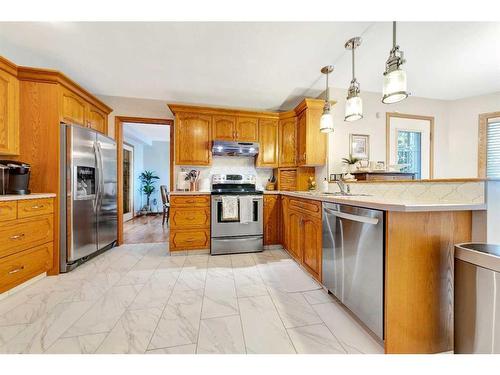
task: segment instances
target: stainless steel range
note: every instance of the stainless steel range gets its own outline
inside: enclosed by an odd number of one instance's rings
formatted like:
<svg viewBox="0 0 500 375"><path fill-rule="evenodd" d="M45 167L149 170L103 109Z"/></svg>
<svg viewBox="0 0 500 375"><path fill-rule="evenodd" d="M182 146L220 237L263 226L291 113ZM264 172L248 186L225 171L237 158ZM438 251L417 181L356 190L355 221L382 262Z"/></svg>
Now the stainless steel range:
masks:
<svg viewBox="0 0 500 375"><path fill-rule="evenodd" d="M263 251L263 192L256 189L256 175L222 174L214 174L212 178L211 213L211 254L222 254L256 252ZM234 204L234 216L228 219L225 215L226 204Z"/></svg>

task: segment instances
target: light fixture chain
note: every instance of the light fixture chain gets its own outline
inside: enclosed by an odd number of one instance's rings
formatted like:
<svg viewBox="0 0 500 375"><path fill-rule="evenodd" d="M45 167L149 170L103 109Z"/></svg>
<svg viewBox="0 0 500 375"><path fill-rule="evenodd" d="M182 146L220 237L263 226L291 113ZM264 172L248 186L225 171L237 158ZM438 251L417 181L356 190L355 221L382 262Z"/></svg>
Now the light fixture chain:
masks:
<svg viewBox="0 0 500 375"><path fill-rule="evenodd" d="M397 48L396 47L396 21L393 21L393 49Z"/></svg>

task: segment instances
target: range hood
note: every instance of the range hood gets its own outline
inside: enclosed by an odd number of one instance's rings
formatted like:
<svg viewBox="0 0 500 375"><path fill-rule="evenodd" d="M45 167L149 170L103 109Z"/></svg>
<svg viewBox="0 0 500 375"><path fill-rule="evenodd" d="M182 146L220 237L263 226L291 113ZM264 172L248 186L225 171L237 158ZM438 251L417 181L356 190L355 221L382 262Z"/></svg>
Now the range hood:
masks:
<svg viewBox="0 0 500 375"><path fill-rule="evenodd" d="M259 143L247 142L218 141L213 141L212 151L213 155L222 156L235 156L252 157L256 156L259 152Z"/></svg>

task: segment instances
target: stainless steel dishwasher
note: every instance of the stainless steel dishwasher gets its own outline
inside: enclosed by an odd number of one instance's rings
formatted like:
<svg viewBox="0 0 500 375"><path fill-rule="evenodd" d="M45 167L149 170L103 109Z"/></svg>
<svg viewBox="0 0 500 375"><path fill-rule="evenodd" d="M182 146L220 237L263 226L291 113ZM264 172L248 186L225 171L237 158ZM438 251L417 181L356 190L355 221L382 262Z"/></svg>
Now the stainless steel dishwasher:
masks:
<svg viewBox="0 0 500 375"><path fill-rule="evenodd" d="M382 340L384 336L383 327L384 269L384 212L382 211L344 205L328 203L323 203L323 222L322 233L323 243L322 264L323 284L333 294L371 330Z"/></svg>
<svg viewBox="0 0 500 375"><path fill-rule="evenodd" d="M455 273L454 298L455 302L454 337L454 353L479 353L500 354L500 245L477 243L466 243L455 246Z"/></svg>

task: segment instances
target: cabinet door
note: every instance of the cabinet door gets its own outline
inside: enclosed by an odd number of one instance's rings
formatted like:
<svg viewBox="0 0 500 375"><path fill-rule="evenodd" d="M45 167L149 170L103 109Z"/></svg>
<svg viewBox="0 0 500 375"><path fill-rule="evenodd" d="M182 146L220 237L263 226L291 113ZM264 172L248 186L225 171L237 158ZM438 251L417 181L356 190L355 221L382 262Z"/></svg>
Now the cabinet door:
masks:
<svg viewBox="0 0 500 375"><path fill-rule="evenodd" d="M259 154L257 160L256 166L259 167L273 168L278 166L278 124L279 124L278 120L272 119L259 119Z"/></svg>
<svg viewBox="0 0 500 375"><path fill-rule="evenodd" d="M316 218L312 218L307 215L304 215L302 225L302 234L303 240L302 245L302 254L303 264L313 277L314 277L321 282L322 247L322 223L320 219Z"/></svg>
<svg viewBox="0 0 500 375"><path fill-rule="evenodd" d="M224 116L218 115L213 117L213 140L219 140L232 141L236 139L236 118L232 116Z"/></svg>
<svg viewBox="0 0 500 375"><path fill-rule="evenodd" d="M289 229L288 238L288 251L299 263L302 262L302 240L303 240L301 232L302 222L302 215L298 212L294 211L290 211L288 218L289 220L288 225Z"/></svg>
<svg viewBox="0 0 500 375"><path fill-rule="evenodd" d="M183 113L176 116L175 133L175 152L177 165L204 166L211 164L211 126L212 120L211 116L197 114Z"/></svg>
<svg viewBox="0 0 500 375"><path fill-rule="evenodd" d="M258 119L256 118L238 117L236 124L236 140L243 142L258 142Z"/></svg>
<svg viewBox="0 0 500 375"><path fill-rule="evenodd" d="M67 123L80 125L85 126L86 124L85 122L86 104L85 100L79 96L69 90L62 88L62 120Z"/></svg>
<svg viewBox="0 0 500 375"><path fill-rule="evenodd" d="M296 166L296 156L297 152L296 141L296 117L291 118L280 121L279 142L279 167L292 167Z"/></svg>
<svg viewBox="0 0 500 375"><path fill-rule="evenodd" d="M7 155L14 155L19 154L19 82L17 78L4 71L0 70L0 154Z"/></svg>
<svg viewBox="0 0 500 375"><path fill-rule="evenodd" d="M264 198L264 245L274 245L280 243L280 213L281 209L280 204L280 199L278 195L265 195Z"/></svg>
<svg viewBox="0 0 500 375"><path fill-rule="evenodd" d="M105 135L107 135L107 115L96 107L90 104L89 104L88 108L87 117L87 126L95 130L100 132Z"/></svg>
<svg viewBox="0 0 500 375"><path fill-rule="evenodd" d="M301 166L306 164L306 146L307 138L306 140L307 128L307 124L306 111L304 111L297 117L297 149L296 147L297 153L297 165Z"/></svg>
<svg viewBox="0 0 500 375"><path fill-rule="evenodd" d="M289 226L289 211L288 206L289 198L285 196L281 196L281 201L281 243L284 249L288 250Z"/></svg>

